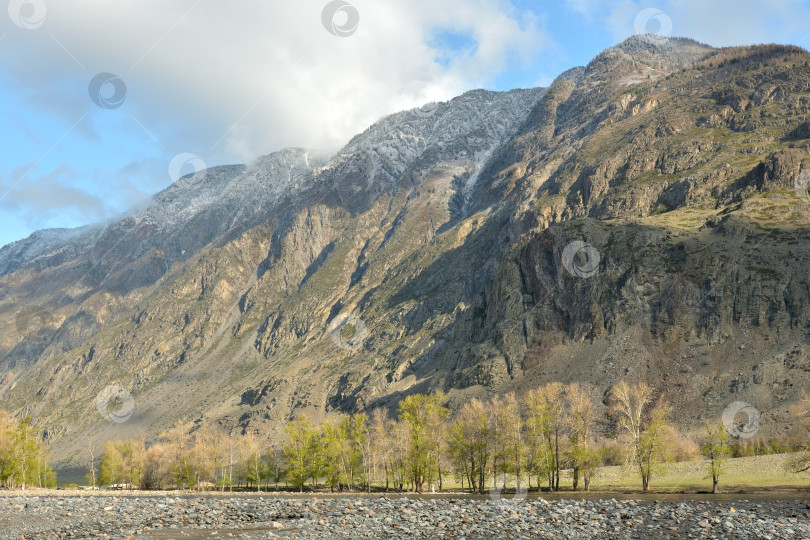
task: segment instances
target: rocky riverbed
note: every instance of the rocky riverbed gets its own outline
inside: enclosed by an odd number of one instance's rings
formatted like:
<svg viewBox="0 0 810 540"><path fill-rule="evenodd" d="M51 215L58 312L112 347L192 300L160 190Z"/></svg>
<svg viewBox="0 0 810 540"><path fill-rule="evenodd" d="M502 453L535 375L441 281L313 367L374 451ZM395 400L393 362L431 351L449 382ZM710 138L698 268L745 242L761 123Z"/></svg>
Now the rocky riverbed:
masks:
<svg viewBox="0 0 810 540"><path fill-rule="evenodd" d="M0 496L0 539L65 538L120 539L124 538L181 539L240 538L259 539L283 537L316 539L349 538L595 538L638 539L661 538L810 538L810 505L805 501L751 501L720 502L701 500L676 501L595 499L585 500L504 499L360 497L344 498L289 498L225 496Z"/></svg>

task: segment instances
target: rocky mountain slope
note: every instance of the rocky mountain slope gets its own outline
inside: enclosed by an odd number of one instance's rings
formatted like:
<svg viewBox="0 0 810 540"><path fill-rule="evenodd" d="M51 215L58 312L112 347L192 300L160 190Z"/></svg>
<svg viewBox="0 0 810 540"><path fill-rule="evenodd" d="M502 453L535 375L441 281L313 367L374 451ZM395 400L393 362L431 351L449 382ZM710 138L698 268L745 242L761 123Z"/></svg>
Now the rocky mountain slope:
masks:
<svg viewBox="0 0 810 540"><path fill-rule="evenodd" d="M285 150L245 167L221 167L179 180L145 207L103 226L68 232L43 232L0 250L0 406L35 417L51 439L57 459L76 461L89 440L157 434L180 418L215 421L228 431L251 430L275 439L283 422L299 414L389 406L408 393L444 389L454 405L472 396L525 388L551 380L590 382L601 399L618 379L648 380L675 405L685 426L719 415L731 401L748 401L762 411L761 434L779 434L791 426L787 409L808 382L809 205L803 166L810 143L810 55L795 47L774 46L716 49L688 40L638 35L561 76L548 88L497 93L481 90L381 119L331 158L318 160L300 150Z"/></svg>

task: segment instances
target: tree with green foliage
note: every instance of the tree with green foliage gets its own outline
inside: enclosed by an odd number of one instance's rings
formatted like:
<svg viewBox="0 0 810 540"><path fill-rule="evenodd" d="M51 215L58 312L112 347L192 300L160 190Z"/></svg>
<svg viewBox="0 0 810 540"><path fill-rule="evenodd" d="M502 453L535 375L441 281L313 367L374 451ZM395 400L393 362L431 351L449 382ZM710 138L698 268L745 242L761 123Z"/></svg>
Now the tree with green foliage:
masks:
<svg viewBox="0 0 810 540"><path fill-rule="evenodd" d="M267 464L267 474L268 482L273 482L275 490L278 490L278 485L281 480L285 478L286 474L286 463L282 447L277 445L277 444L266 449L265 454L265 461Z"/></svg>
<svg viewBox="0 0 810 540"><path fill-rule="evenodd" d="M15 475L18 483L24 491L27 486L37 484L39 476L38 471L39 443L31 424L31 418L27 417L17 426L15 446Z"/></svg>
<svg viewBox="0 0 810 540"><path fill-rule="evenodd" d="M137 487L140 483L140 478L143 467L143 459L145 451L145 444L143 438L129 439L121 445L120 450L123 460L123 469L124 483Z"/></svg>
<svg viewBox="0 0 810 540"><path fill-rule="evenodd" d="M462 479L466 478L471 491L485 492L492 450L491 431L488 408L479 399L472 399L463 406L450 425L448 436L448 446L449 456L456 472Z"/></svg>
<svg viewBox="0 0 810 540"><path fill-rule="evenodd" d="M316 448L316 441L319 437L318 430L306 416L302 417L289 423L285 428L286 440L283 447L283 451L287 464L287 475L288 481L302 492L305 484L312 470L313 452Z"/></svg>
<svg viewBox="0 0 810 540"><path fill-rule="evenodd" d="M358 484L362 484L365 478L365 463L366 459L364 455L366 446L367 428L367 415L360 413L349 416L345 416L341 421L343 424L345 432L349 441L348 455L344 457L348 480L348 487L350 490L355 488Z"/></svg>
<svg viewBox="0 0 810 540"><path fill-rule="evenodd" d="M586 389L575 382L566 386L565 391L565 418L569 435L568 458L573 474L573 491L577 490L581 477L584 484L584 490L589 490L591 476L598 465L600 456L598 451L593 446L593 427L595 422L594 405L591 395Z"/></svg>
<svg viewBox="0 0 810 540"><path fill-rule="evenodd" d="M731 449L728 444L729 437L726 429L722 422L717 424L706 423L705 432L700 448L701 454L709 460L708 466L710 475L712 479L712 494L717 493L717 488L725 463L731 454Z"/></svg>
<svg viewBox="0 0 810 540"><path fill-rule="evenodd" d="M0 411L0 483L7 487L18 487L25 490L28 486L49 487L55 485L56 476L48 463L48 450L42 438L42 434L34 429L32 425L32 419L28 416L18 423L6 411Z"/></svg>
<svg viewBox="0 0 810 540"><path fill-rule="evenodd" d="M524 431L524 422L518 401L513 393L509 393L501 397L493 398L489 404L490 416L492 420L493 451L493 478L497 485L497 476L499 472L503 474L503 489L507 487L506 474L513 475L516 480L516 488L520 491L521 483L521 478L524 472L526 447Z"/></svg>
<svg viewBox="0 0 810 540"><path fill-rule="evenodd" d="M359 482L364 483L366 487L367 492L370 492L372 479L373 457L371 430L368 417L365 413L357 413L352 416L351 424L352 442L355 451L358 457L359 475ZM351 485L356 484L353 478Z"/></svg>
<svg viewBox="0 0 810 540"><path fill-rule="evenodd" d="M421 493L426 482L431 482L438 471L433 462L434 451L437 446L437 437L441 436L440 431L435 428L449 413L446 408L441 404L445 396L440 392L432 395L418 394L409 396L399 403L399 416L408 428L409 449L406 459L406 468L409 479L417 492Z"/></svg>
<svg viewBox="0 0 810 540"><path fill-rule="evenodd" d="M110 485L119 484L124 482L123 459L118 444L112 441L105 442L105 444L99 468L99 482L103 485Z"/></svg>
<svg viewBox="0 0 810 540"><path fill-rule="evenodd" d="M672 427L669 418L673 409L661 401L652 408L650 415L650 419L642 433L638 447L638 453L636 457L642 479L643 490L647 491L654 472L660 471L667 458L667 453L671 440Z"/></svg>
<svg viewBox="0 0 810 540"><path fill-rule="evenodd" d="M261 484L266 475L266 470L263 455L264 453L255 437L252 433L248 433L242 440L242 452L243 460L241 464L241 468L243 475L249 483L255 487L258 493L261 489Z"/></svg>
<svg viewBox="0 0 810 540"><path fill-rule="evenodd" d="M99 471L99 483L109 485L118 484L139 485L141 473L143 469L143 458L145 451L143 441L139 439L132 439L122 442L107 442L102 453Z"/></svg>
<svg viewBox="0 0 810 540"><path fill-rule="evenodd" d="M614 388L612 394L613 401L612 408L618 419L618 425L626 438L630 462L636 467L641 477L643 491L647 491L653 474L664 460L671 427L668 419L671 408L662 402L654 403L652 398L653 390L644 382L633 385L621 380Z"/></svg>
<svg viewBox="0 0 810 540"><path fill-rule="evenodd" d="M323 452L325 456L325 467L326 479L331 491L342 491L344 485L348 484L348 470L350 466L348 462L351 460L351 445L344 415L340 414L326 419L321 423Z"/></svg>
<svg viewBox="0 0 810 540"><path fill-rule="evenodd" d="M8 413L4 411L0 411L0 480L3 486L10 487L13 485L14 481L16 454L15 449L17 437L16 434L17 424Z"/></svg>
<svg viewBox="0 0 810 540"><path fill-rule="evenodd" d="M446 439L447 419L450 413L446 406L441 404L445 399L444 394L440 392L434 395L434 399L429 400L426 404L427 443L429 447L428 454L428 468L427 481L431 487L437 479L439 491L443 489L443 473L447 441Z"/></svg>
<svg viewBox="0 0 810 540"><path fill-rule="evenodd" d="M191 438L190 429L191 425L182 419L177 421L173 427L161 434L161 438L166 457L170 464L171 473L175 486L180 489L186 488L191 489L195 487L195 477L189 450Z"/></svg>
<svg viewBox="0 0 810 540"><path fill-rule="evenodd" d="M344 414L339 414L325 420L322 424L322 441L325 458L325 472L330 489L341 491L345 488L353 489L355 485L363 480L363 455L366 432L366 416L362 414L351 416Z"/></svg>
<svg viewBox="0 0 810 540"><path fill-rule="evenodd" d="M526 407L526 423L528 432L530 449L527 468L537 477L539 486L541 477L545 475L547 479L549 490L559 490L561 459L561 439L564 429L562 413L564 394L564 388L561 383L553 382L542 387L531 390L525 395L524 400Z"/></svg>

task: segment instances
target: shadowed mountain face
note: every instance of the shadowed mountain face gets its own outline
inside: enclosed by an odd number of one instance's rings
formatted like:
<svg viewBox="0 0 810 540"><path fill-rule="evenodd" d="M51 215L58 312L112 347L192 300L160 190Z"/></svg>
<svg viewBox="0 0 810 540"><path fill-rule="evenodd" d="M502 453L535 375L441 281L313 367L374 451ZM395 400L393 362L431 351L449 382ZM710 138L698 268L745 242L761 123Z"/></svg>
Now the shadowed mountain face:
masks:
<svg viewBox="0 0 810 540"><path fill-rule="evenodd" d="M685 426L719 415L730 402L747 400L762 411L762 434L779 434L791 424L786 411L810 378L809 207L803 166L810 143L810 55L798 48L775 46L716 49L688 40L638 36L598 55L588 66L563 73L548 89L470 92L450 101L396 114L375 123L332 158L318 158L296 148L270 155L249 166L220 167L182 179L154 197L151 205L105 225L73 231L43 231L0 250L0 406L32 416L49 434L57 459L76 462L87 441L157 434L178 420L207 418L234 432L252 428L271 438L293 416L391 405L409 393L445 389L453 404L490 393L524 389L551 380L590 382L603 393L620 379L647 380L675 404Z"/></svg>

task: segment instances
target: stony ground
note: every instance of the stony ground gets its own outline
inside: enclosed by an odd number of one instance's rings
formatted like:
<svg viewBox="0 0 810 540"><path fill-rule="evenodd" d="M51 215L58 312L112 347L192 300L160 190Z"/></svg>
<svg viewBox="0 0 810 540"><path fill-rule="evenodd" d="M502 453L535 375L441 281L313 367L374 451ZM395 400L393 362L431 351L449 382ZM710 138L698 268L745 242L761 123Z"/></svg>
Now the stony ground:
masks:
<svg viewBox="0 0 810 540"><path fill-rule="evenodd" d="M278 537L324 539L329 538L598 538L613 539L686 538L810 538L810 505L803 501L770 502L752 501L724 502L693 501L673 502L625 500L499 500L385 498L309 498L305 499L257 497L173 496L150 497L132 496L9 496L0 498L0 539L65 538L88 538L99 539L142 538L163 539L242 538L261 539Z"/></svg>

